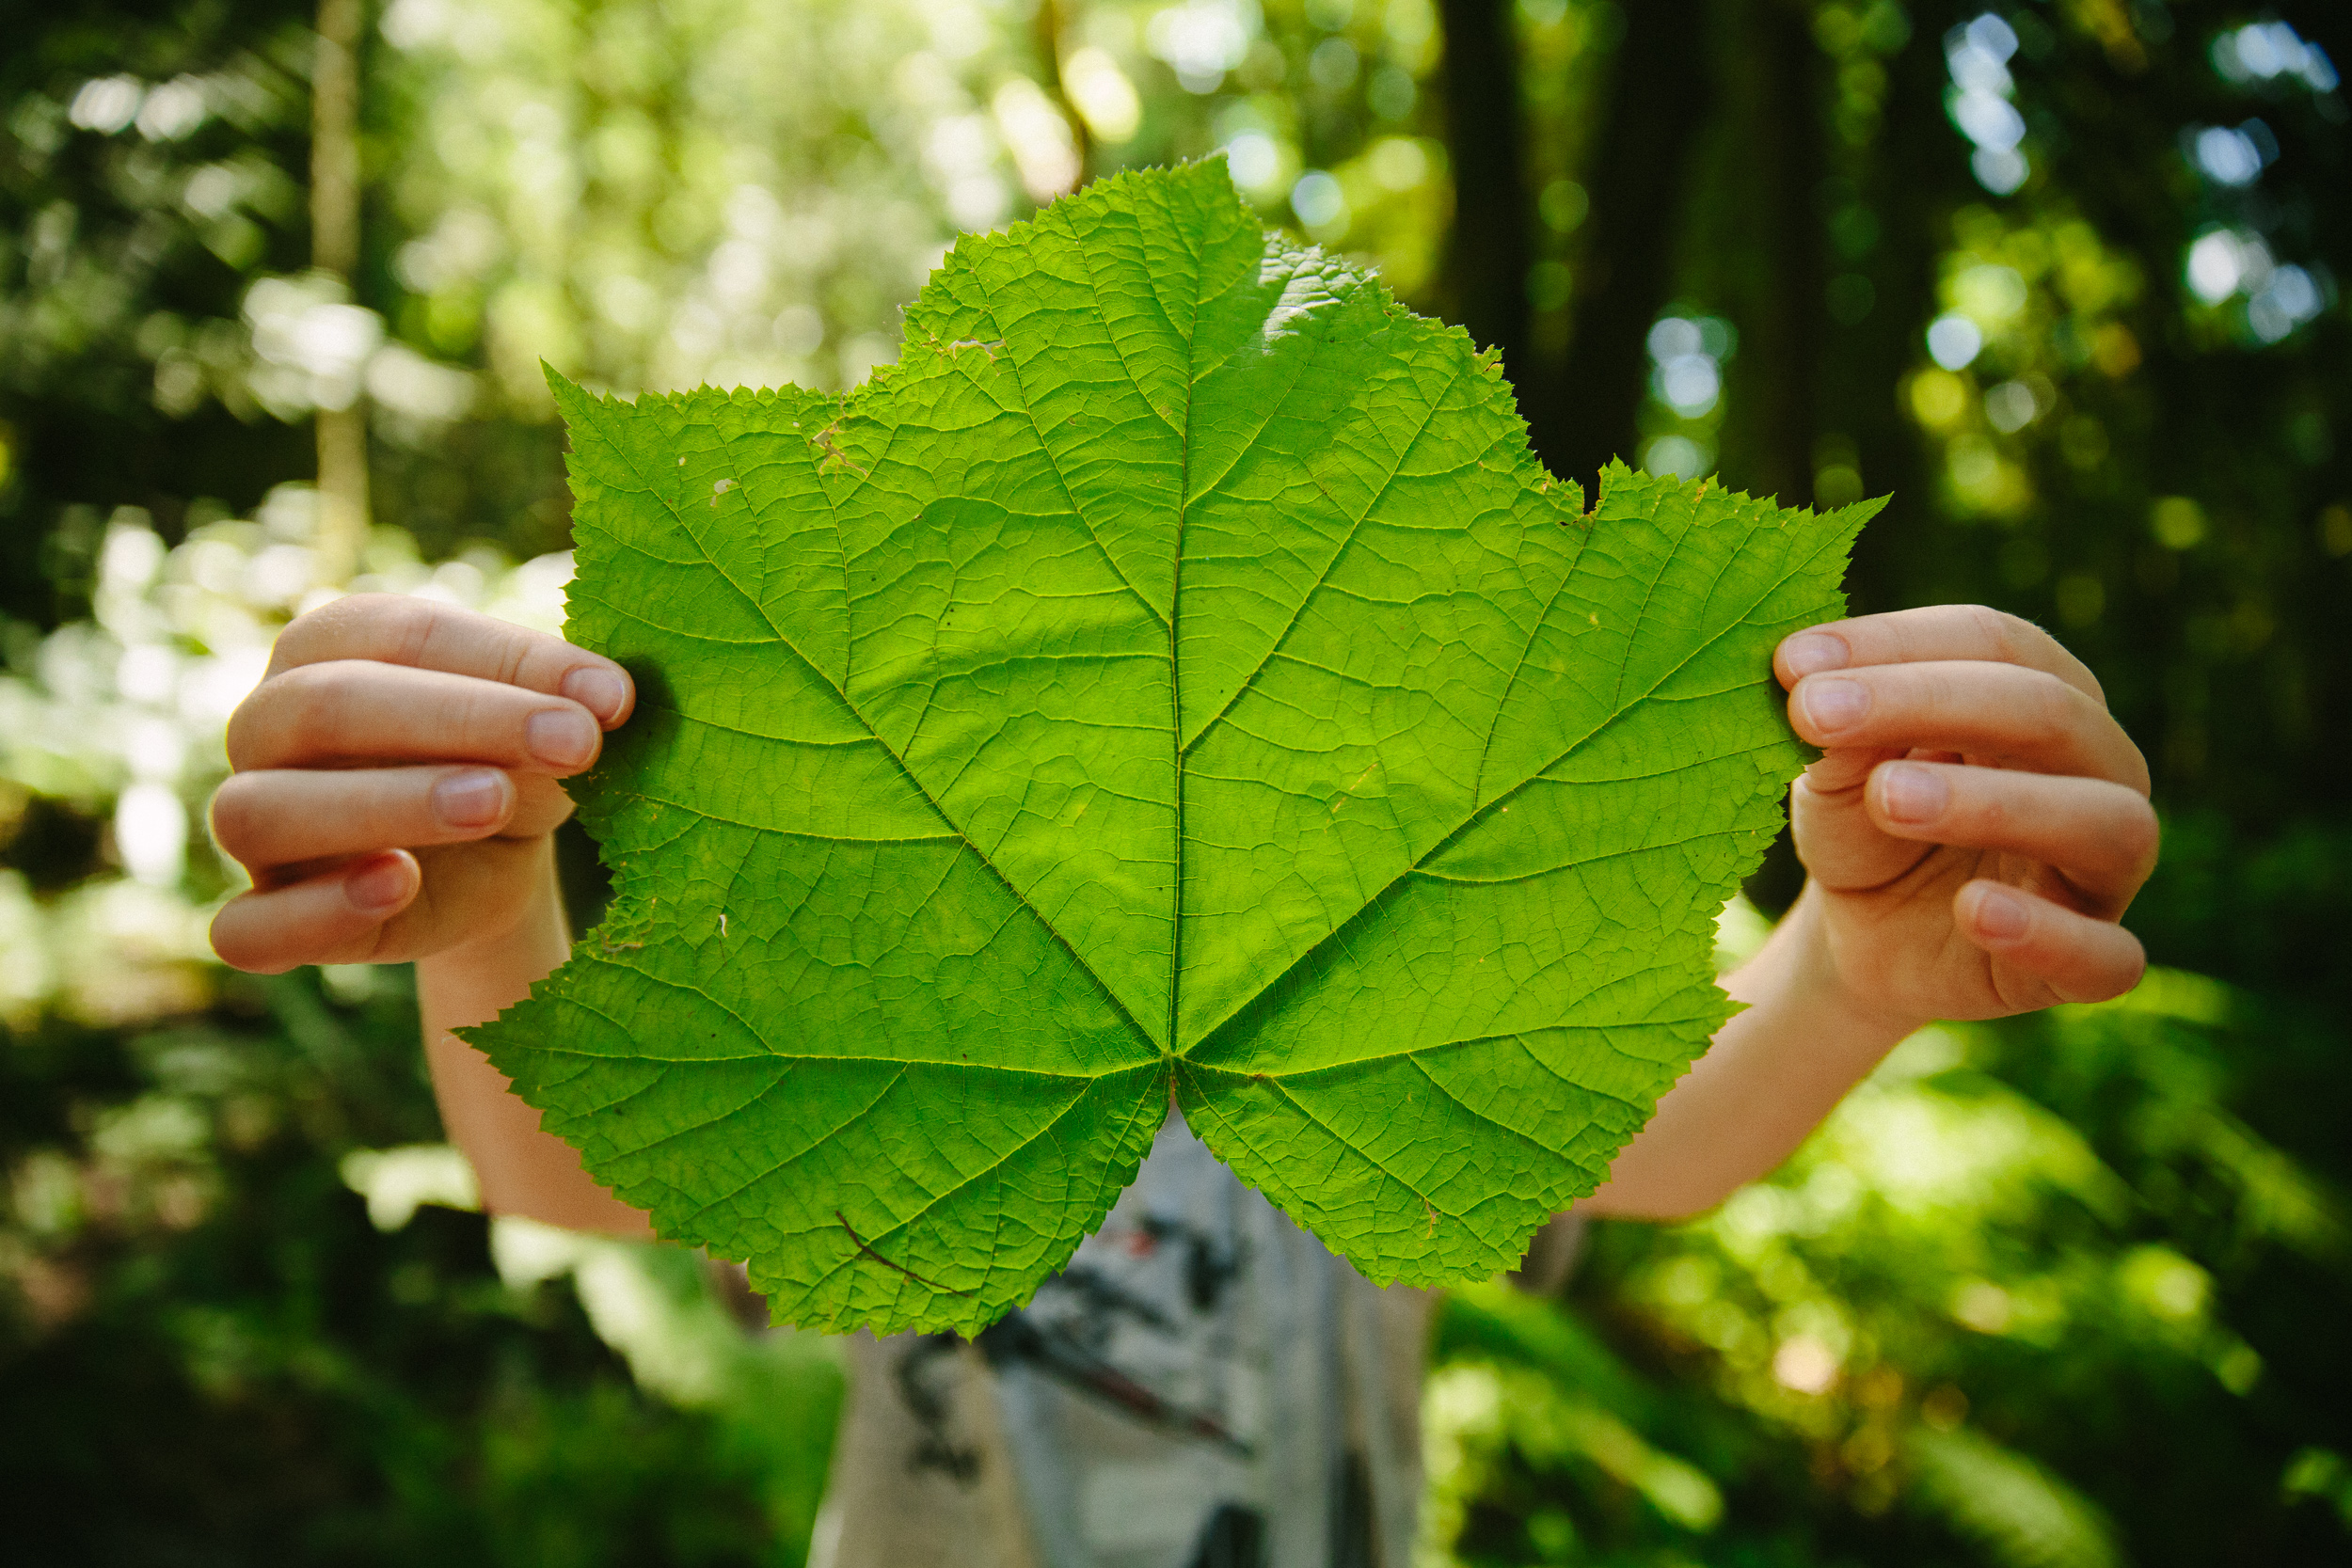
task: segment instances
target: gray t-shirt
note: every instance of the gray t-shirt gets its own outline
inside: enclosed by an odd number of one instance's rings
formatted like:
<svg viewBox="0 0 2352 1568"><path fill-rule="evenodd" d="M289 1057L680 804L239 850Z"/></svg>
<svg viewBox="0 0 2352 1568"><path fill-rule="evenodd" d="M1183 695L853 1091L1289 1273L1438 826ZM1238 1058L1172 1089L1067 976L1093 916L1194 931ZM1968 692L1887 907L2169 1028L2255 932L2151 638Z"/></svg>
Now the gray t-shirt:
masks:
<svg viewBox="0 0 2352 1568"><path fill-rule="evenodd" d="M946 1335L853 1339L849 1403L812 1557L814 1568L1407 1568L1421 1481L1418 1404L1430 1296L1420 1290L1376 1288L1238 1180L1171 1114L1135 1183L1032 1303L970 1342Z"/></svg>

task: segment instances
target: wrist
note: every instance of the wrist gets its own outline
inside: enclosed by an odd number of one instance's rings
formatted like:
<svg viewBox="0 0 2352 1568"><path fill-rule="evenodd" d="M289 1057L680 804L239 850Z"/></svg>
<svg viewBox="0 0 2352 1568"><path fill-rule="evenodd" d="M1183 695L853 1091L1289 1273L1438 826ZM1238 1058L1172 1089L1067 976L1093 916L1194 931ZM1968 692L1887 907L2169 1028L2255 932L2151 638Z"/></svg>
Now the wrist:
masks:
<svg viewBox="0 0 2352 1568"><path fill-rule="evenodd" d="M1722 982L1728 995L1752 1006L1799 1010L1818 1020L1820 1027L1838 1038L1875 1043L1879 1053L1933 1020L1887 1004L1866 984L1859 984L1842 960L1820 885L1808 880L1795 904L1790 907L1756 957Z"/></svg>
<svg viewBox="0 0 2352 1568"><path fill-rule="evenodd" d="M527 995L531 988L568 958L570 939L550 847L543 842L528 894L507 917L475 929L462 942L417 961L420 998L430 1032L485 1022Z"/></svg>

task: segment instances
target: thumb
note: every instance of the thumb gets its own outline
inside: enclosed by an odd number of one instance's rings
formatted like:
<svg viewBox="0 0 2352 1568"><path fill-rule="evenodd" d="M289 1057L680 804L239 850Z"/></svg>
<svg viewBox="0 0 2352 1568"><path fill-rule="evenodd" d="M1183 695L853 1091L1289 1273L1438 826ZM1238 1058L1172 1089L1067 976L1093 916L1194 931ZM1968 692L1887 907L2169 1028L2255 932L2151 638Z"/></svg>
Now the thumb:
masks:
<svg viewBox="0 0 2352 1568"><path fill-rule="evenodd" d="M1933 851L1934 845L1886 834L1869 819L1865 801L1869 774L1882 763L1904 754L1884 748L1827 751L1793 785L1790 797L1791 827L1798 856L1812 878L1832 890L1868 889L1891 882Z"/></svg>

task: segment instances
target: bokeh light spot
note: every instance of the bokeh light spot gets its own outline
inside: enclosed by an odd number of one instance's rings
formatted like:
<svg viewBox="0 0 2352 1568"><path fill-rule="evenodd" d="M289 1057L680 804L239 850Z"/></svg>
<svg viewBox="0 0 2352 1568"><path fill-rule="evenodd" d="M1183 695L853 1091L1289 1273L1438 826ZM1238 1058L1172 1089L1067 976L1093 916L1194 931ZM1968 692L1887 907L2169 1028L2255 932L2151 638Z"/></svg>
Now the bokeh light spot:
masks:
<svg viewBox="0 0 2352 1568"><path fill-rule="evenodd" d="M1309 230L1319 235L1343 227L1347 214L1347 205L1344 194L1337 179L1326 171L1311 170L1300 176L1292 188L1290 200L1294 212Z"/></svg>
<svg viewBox="0 0 2352 1568"><path fill-rule="evenodd" d="M1671 435L1654 438L1644 448L1642 465L1645 471L1654 475L1671 475L1686 481L1703 477L1708 470L1711 457L1697 442L1685 436Z"/></svg>
<svg viewBox="0 0 2352 1568"><path fill-rule="evenodd" d="M1273 138L1261 131L1243 131L1231 138L1225 145L1229 171L1236 185L1246 190L1262 190L1272 182L1279 173L1280 157L1279 149Z"/></svg>
<svg viewBox="0 0 2352 1568"><path fill-rule="evenodd" d="M1973 362L1982 349L1984 341L1981 329L1967 316L1953 312L1939 317L1927 328L1926 342L1930 355L1943 370L1955 372L1963 369Z"/></svg>
<svg viewBox="0 0 2352 1568"><path fill-rule="evenodd" d="M2150 520L2151 531L2159 543L2172 550L2186 550L2203 540L2208 530L2205 514L2198 502L2189 498L2174 496L2159 499L2152 508Z"/></svg>

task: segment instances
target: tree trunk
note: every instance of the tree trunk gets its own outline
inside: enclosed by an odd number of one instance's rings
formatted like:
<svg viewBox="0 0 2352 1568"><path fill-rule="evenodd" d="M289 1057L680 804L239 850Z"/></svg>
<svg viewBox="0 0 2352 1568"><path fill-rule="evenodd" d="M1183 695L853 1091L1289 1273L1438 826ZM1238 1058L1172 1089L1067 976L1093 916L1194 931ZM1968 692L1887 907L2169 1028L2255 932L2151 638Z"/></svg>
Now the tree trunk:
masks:
<svg viewBox="0 0 2352 1568"><path fill-rule="evenodd" d="M1446 129L1454 186L1454 210L1446 264L1452 318L1481 346L1501 350L1506 372L1525 395L1534 372L1529 357L1526 283L1531 259L1528 196L1522 159L1518 65L1511 0L1441 0Z"/></svg>
<svg viewBox="0 0 2352 1568"><path fill-rule="evenodd" d="M1776 496L1785 506L1811 502L1819 411L1820 350L1826 333L1824 222L1819 210L1823 174L1820 62L1807 10L1787 0L1752 0L1743 22L1745 54L1758 65L1744 151L1733 154L1748 166L1746 190L1767 261L1766 283L1742 325L1747 374L1741 381L1755 405L1740 411L1753 429L1756 472L1729 477L1742 489Z"/></svg>
<svg viewBox="0 0 2352 1568"><path fill-rule="evenodd" d="M1694 133L1714 103L1708 86L1692 82L1692 62L1705 57L1703 0L1641 0L1625 8L1627 24L1612 71L1613 85L1593 166L1582 258L1575 271L1570 344L1544 420L1534 431L1536 450L1554 472L1583 486L1588 501L1596 495L1598 470L1612 455L1635 462L1636 418L1647 387L1647 331L1673 293L1672 250Z"/></svg>
<svg viewBox="0 0 2352 1568"><path fill-rule="evenodd" d="M1072 189L1082 188L1092 177L1094 150L1090 125L1072 102L1063 77L1065 14L1061 0L1038 0L1032 19L1033 40L1041 85L1069 125L1077 157L1078 172Z"/></svg>
<svg viewBox="0 0 2352 1568"><path fill-rule="evenodd" d="M1942 96L1950 78L1937 40L1946 27L1975 15L1979 8L1940 0L1911 8L1915 35L1907 47L1887 60L1888 87L1877 135L1852 168L1858 195L1880 220L1883 237L1867 261L1856 265L1876 283L1875 308L1859 326L1820 333L1818 404L1819 428L1851 437L1866 496L1892 495L1892 505L1858 539L1847 579L1850 609L1855 614L1892 610L1929 597L1979 596L1965 570L1956 576L1947 568L1954 546L1970 561L1985 554L1979 538L1946 528L1933 499L1942 444L1914 422L1900 398L1907 374L1921 365L1921 331L1937 311L1937 282L1953 209L1983 198L1967 170L1966 144L1947 119Z"/></svg>
<svg viewBox="0 0 2352 1568"><path fill-rule="evenodd" d="M314 59L310 206L314 267L348 284L359 259L359 190L357 59L361 29L361 0L321 0ZM338 585L349 578L360 562L369 526L366 415L363 392L348 408L316 410L319 518L314 543L318 581Z"/></svg>

